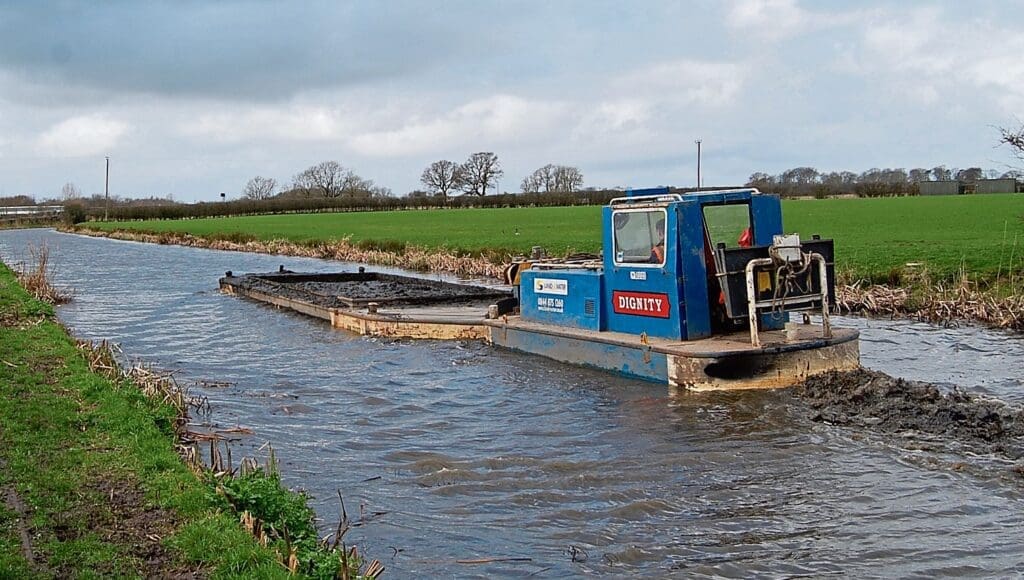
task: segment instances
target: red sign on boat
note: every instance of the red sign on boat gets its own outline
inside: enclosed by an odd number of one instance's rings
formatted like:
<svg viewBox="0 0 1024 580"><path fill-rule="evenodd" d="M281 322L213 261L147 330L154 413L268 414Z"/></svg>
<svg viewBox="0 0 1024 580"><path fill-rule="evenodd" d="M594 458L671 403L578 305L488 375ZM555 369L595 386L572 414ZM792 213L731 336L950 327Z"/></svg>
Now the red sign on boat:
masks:
<svg viewBox="0 0 1024 580"><path fill-rule="evenodd" d="M613 309L614 313L663 318L670 318L669 296L665 294L621 291L613 291Z"/></svg>

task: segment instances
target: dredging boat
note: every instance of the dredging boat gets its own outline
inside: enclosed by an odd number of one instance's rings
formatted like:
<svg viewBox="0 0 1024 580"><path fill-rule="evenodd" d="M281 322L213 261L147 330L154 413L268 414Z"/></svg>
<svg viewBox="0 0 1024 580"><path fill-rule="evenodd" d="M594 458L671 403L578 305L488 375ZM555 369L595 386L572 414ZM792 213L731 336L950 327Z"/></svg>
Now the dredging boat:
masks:
<svg viewBox="0 0 1024 580"><path fill-rule="evenodd" d="M859 367L858 331L831 326L828 306L834 302L834 249L832 240L784 235L780 199L751 188L679 194L663 188L629 191L625 197L613 199L603 210L603 254L550 260L539 251L507 268L507 289L364 271L322 274L286 272L236 275L229 271L220 281L220 290L327 320L334 327L365 335L399 338L476 340L569 363L593 367L693 390L787 387L820 372ZM812 324L812 313L821 319Z"/></svg>

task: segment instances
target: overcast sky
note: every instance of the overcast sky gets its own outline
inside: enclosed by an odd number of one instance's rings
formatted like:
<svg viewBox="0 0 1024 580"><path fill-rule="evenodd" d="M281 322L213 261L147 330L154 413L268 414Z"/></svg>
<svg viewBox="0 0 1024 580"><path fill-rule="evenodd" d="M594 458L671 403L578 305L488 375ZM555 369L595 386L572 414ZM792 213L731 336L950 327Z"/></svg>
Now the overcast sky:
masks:
<svg viewBox="0 0 1024 580"><path fill-rule="evenodd" d="M516 192L524 175L549 162L578 166L592 186L692 185L695 180L695 139L703 139L705 184L738 184L755 171L774 173L796 166L859 171L874 167L980 166L1005 170L1013 158L997 146L996 125L1015 125L1024 119L1024 2L791 1L763 0L664 2L653 1L421 2L113 1L0 2L0 195L58 196L63 183L73 182L86 194L103 191L104 155L111 158L111 193L124 196L172 195L179 200L210 200L238 195L250 177L262 174L283 183L312 163L333 159L401 195L417 187L423 167L437 159L463 160L474 151L496 151L506 172L500 188Z"/></svg>

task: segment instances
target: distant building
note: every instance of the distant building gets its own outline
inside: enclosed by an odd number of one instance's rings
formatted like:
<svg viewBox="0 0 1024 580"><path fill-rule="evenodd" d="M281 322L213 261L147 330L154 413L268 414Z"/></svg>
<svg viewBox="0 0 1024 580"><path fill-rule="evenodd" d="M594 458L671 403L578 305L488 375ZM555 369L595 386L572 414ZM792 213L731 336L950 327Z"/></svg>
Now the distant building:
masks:
<svg viewBox="0 0 1024 580"><path fill-rule="evenodd" d="M963 186L962 182L949 180L950 181L924 181L918 182L919 191L920 195L957 195L963 193Z"/></svg>
<svg viewBox="0 0 1024 580"><path fill-rule="evenodd" d="M1012 178L1004 178L1000 179L986 179L968 182L950 180L940 181L922 181L917 183L920 195L941 195L978 194L1011 193L1024 192L1024 184Z"/></svg>
<svg viewBox="0 0 1024 580"><path fill-rule="evenodd" d="M1014 193L1020 191L1021 187L1017 180L1010 178L1004 178L1000 179L995 179L979 180L975 185L975 193L981 194L990 193Z"/></svg>

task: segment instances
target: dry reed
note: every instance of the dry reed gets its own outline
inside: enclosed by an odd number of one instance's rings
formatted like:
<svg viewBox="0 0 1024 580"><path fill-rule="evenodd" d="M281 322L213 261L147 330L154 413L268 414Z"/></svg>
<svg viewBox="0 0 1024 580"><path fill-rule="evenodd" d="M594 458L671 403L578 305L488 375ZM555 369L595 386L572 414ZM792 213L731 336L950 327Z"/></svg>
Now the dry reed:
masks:
<svg viewBox="0 0 1024 580"><path fill-rule="evenodd" d="M410 246L399 252L386 250L362 248L346 239L308 244L299 244L282 239L263 241L236 241L204 238L176 232L150 233L127 230L104 231L79 227L71 231L92 236L123 240L211 249L327 259L433 272L445 272L463 276L501 278L505 267L482 256L459 255L451 252Z"/></svg>
<svg viewBox="0 0 1024 580"><path fill-rule="evenodd" d="M17 269L16 274L20 284L37 299L55 305L69 303L72 298L72 292L54 286L51 281L52 271L49 261L50 254L48 246L44 244L37 246L29 244L28 248L30 259L30 264L23 264Z"/></svg>
<svg viewBox="0 0 1024 580"><path fill-rule="evenodd" d="M895 287L859 282L837 285L836 310L841 313L863 313L893 318L907 317L930 323L950 325L960 321L969 321L1007 330L1024 331L1024 295L1016 290L1015 280L1010 279L1004 289L1008 290L1005 295L999 295L995 290L986 291L962 272L957 282L933 281L927 272L920 272L910 278L908 287Z"/></svg>

